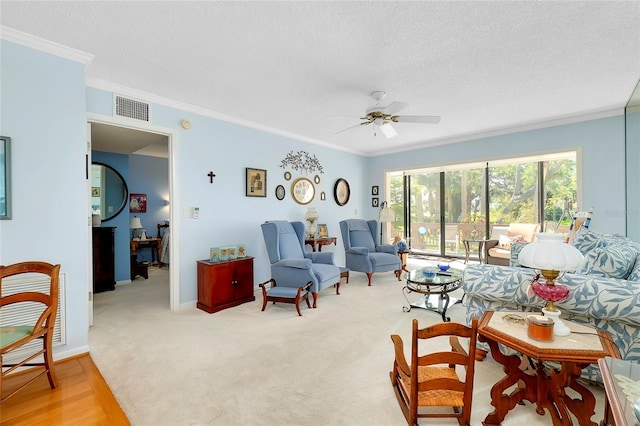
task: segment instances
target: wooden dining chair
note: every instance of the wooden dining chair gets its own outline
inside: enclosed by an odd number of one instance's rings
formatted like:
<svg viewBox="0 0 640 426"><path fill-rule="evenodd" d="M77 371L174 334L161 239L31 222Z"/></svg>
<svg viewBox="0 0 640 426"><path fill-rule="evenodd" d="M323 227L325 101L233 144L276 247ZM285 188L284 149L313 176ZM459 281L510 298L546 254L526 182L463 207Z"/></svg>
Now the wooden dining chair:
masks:
<svg viewBox="0 0 640 426"><path fill-rule="evenodd" d="M470 327L458 323L446 322L419 329L417 318L412 321L411 365L406 362L401 336L391 335L395 351L395 358L390 376L393 387L401 409L409 425L417 425L418 418L439 418L452 417L457 419L460 425L468 426L470 422L472 400L476 342L478 321L474 318ZM430 339L429 343L423 344L423 348L435 347L436 339L449 336L450 351L443 351L424 354L419 354L419 341ZM468 350L463 349L458 337L469 338ZM431 407L449 407L453 410L435 410Z"/></svg>
<svg viewBox="0 0 640 426"><path fill-rule="evenodd" d="M58 308L60 266L38 261L29 261L0 267L0 362L2 369L0 376L0 402L4 401L46 373L51 388L54 389L57 385L52 356L52 336ZM48 293L35 291L31 288L20 291L11 291L7 289L7 278L12 277L20 278L27 277L33 274L48 275L49 287ZM2 395L2 382L5 377L14 372L18 367L43 366L44 370L37 375L6 395ZM20 311L20 307L33 306L42 311L36 320L15 325L7 325L7 321L12 319L14 313ZM5 363L5 357L11 353L38 339L42 342L36 345L37 352L30 351L20 362ZM42 360L33 361L42 355Z"/></svg>

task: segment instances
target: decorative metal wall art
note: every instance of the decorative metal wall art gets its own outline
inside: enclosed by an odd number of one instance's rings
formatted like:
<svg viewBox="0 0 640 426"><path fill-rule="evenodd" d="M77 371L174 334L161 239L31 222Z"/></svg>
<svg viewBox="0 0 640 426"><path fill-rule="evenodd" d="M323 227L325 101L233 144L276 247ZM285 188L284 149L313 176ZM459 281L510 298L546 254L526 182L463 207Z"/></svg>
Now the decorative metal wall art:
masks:
<svg viewBox="0 0 640 426"><path fill-rule="evenodd" d="M311 155L305 151L290 151L282 161L280 167L283 168L290 167L295 170L306 174L318 172L323 175L324 171L319 161L315 155Z"/></svg>

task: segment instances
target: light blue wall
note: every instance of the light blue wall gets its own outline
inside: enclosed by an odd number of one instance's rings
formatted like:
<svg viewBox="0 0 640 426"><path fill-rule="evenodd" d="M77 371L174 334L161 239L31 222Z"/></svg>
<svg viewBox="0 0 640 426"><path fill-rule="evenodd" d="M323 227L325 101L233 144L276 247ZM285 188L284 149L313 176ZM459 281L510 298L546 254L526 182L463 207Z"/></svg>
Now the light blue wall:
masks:
<svg viewBox="0 0 640 426"><path fill-rule="evenodd" d="M626 145L627 185L627 193L634 195L627 198L627 235L637 241L640 241L640 105L637 105L627 108L625 116L626 118ZM636 90L640 90L640 82L639 84Z"/></svg>
<svg viewBox="0 0 640 426"><path fill-rule="evenodd" d="M353 217L364 217L363 212L370 203L370 189L363 190L360 185L366 174L366 158L316 145L307 143L161 105L153 104L151 108L152 125L179 130L178 140L175 144L176 158L175 174L177 183L176 192L178 201L172 199L172 208L178 209L180 220L180 235L172 235L172 243L180 246L180 265L171 264L180 270L180 303L193 302L197 297L196 261L208 257L210 247L244 243L249 255L254 257L254 279L255 285L270 278L269 263L259 224L267 220L283 219L304 221L304 213L308 206L297 205L290 196L290 186L294 179L303 175L292 170L292 181L285 181L280 163L289 151L304 150L317 157L324 169L315 199L309 206L315 206L320 216L319 223L327 223L330 234L339 238L337 247L325 246L322 251L333 251L337 265L344 265L344 252L339 232L338 221ZM267 169L267 198L254 198L245 196L245 167ZM87 88L87 112L111 116L112 95L98 89ZM333 185L338 178L344 178L352 185L351 199L346 206L340 207L333 201ZM184 218L184 208L200 207L200 219ZM280 202L274 197L275 187L281 183L287 190L286 198ZM179 124L184 118L192 122L191 130L183 130ZM212 185L207 175L211 170L216 174ZM320 191L326 192L326 201L319 201ZM366 218L377 218L376 213Z"/></svg>
<svg viewBox="0 0 640 426"><path fill-rule="evenodd" d="M372 158L368 163L367 181L373 186L382 183L382 175L387 171L473 162L578 149L581 192L580 190L579 209L595 208L591 227L601 232L625 234L625 163L624 118L622 115L612 117L485 138ZM374 214L376 209L369 209L368 215ZM381 194L381 201L385 198L385 194Z"/></svg>
<svg viewBox="0 0 640 426"><path fill-rule="evenodd" d="M39 260L61 264L61 273L65 275L66 290L62 300L66 306L66 330L67 346L54 349L56 353L88 350L88 292L92 281L89 275L89 231L88 214L89 196L85 160L86 154L85 65L31 49L3 40L0 45L0 77L1 87L0 134L12 137L13 220L0 221L0 265L29 260Z"/></svg>

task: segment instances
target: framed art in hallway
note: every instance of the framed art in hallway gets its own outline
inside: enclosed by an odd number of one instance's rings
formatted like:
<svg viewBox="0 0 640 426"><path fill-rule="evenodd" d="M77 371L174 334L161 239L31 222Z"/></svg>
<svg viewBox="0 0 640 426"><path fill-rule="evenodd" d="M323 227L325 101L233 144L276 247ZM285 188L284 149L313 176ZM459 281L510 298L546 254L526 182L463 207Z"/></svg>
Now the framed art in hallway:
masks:
<svg viewBox="0 0 640 426"><path fill-rule="evenodd" d="M246 168L246 188L245 195L248 197L266 197L267 171L262 169Z"/></svg>
<svg viewBox="0 0 640 426"><path fill-rule="evenodd" d="M147 194L139 194L131 193L130 196L130 200L129 204L131 213L146 213L147 201Z"/></svg>

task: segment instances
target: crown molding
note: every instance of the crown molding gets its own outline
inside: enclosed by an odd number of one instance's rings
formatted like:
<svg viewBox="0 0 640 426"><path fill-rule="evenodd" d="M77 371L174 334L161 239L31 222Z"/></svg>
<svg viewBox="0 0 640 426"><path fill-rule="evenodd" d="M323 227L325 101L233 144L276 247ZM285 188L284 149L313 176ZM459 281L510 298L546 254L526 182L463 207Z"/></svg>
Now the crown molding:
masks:
<svg viewBox="0 0 640 426"><path fill-rule="evenodd" d="M397 149L380 151L367 156L377 156L410 151L432 147L469 141L476 140L508 134L517 133L558 126L611 117L624 115L624 108L621 107L579 115L562 117L548 120L529 123L523 123L518 125L501 128L491 129L486 131L427 141L420 143L404 146Z"/></svg>
<svg viewBox="0 0 640 426"><path fill-rule="evenodd" d="M562 117L554 119L488 130L483 132L461 135L453 137L426 141L393 149L370 152L358 151L338 146L314 139L269 127L205 108L174 100L107 81L87 76L86 83L90 87L153 103L212 118L301 141L367 157L372 157L433 147L447 144L451 144L520 132L528 131L598 119L624 115L624 108L611 109L573 116Z"/></svg>
<svg viewBox="0 0 640 426"><path fill-rule="evenodd" d="M270 127L216 111L160 96L115 83L87 76L86 81L87 85L96 89L103 90L139 100L157 104L204 116L273 134L309 143L360 155L364 155L363 153L343 148L321 141Z"/></svg>
<svg viewBox="0 0 640 426"><path fill-rule="evenodd" d="M0 25L0 39L15 43L47 53L87 65L92 62L95 56L91 54L72 48L8 27Z"/></svg>

